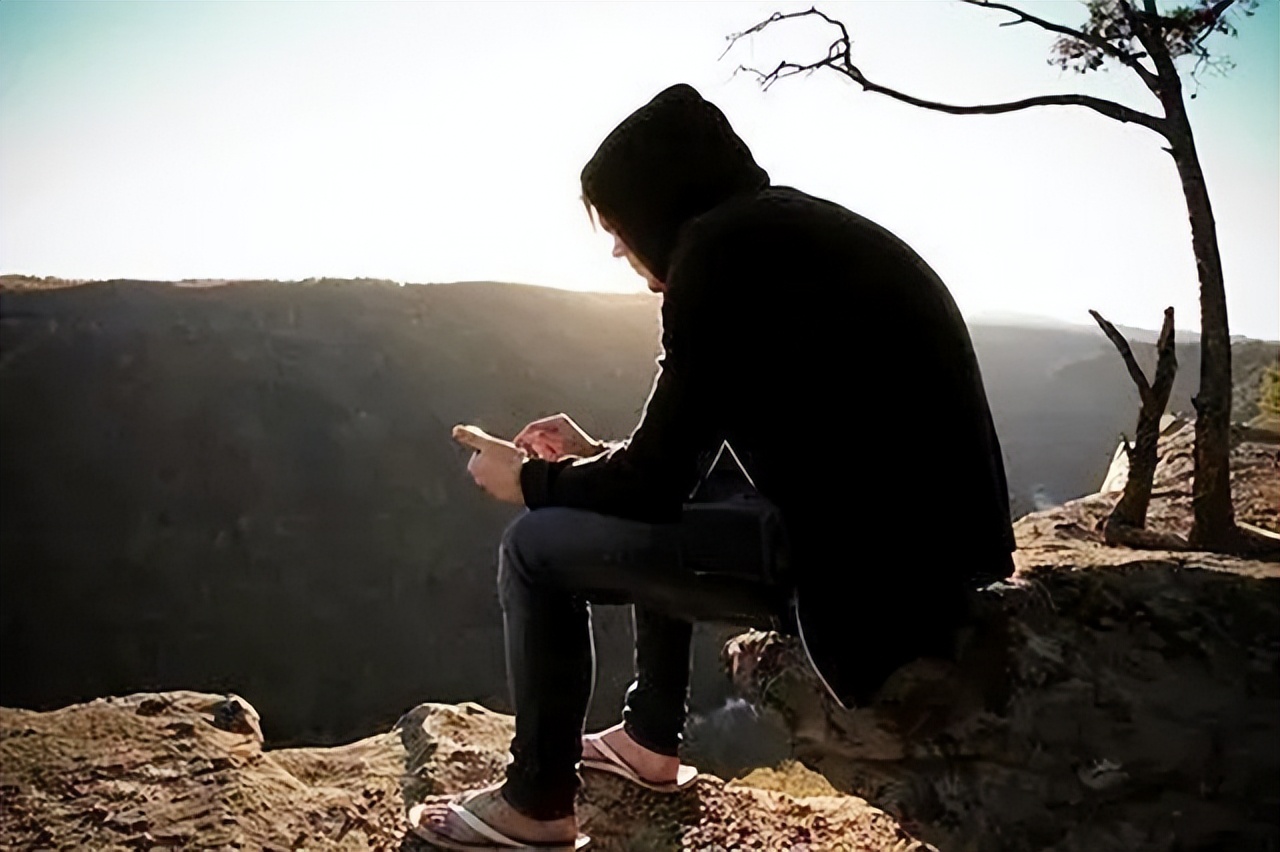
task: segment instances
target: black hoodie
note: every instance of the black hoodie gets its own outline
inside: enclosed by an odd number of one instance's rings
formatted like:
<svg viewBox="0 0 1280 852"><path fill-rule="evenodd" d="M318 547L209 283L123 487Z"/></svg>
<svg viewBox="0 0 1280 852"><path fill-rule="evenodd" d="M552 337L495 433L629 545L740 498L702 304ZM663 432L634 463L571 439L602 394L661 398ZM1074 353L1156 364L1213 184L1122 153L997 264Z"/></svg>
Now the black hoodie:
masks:
<svg viewBox="0 0 1280 852"><path fill-rule="evenodd" d="M728 440L761 493L780 507L791 539L795 618L813 663L832 692L844 703L865 703L894 667L921 654L942 653L962 613L963 590L1011 575L1014 546L1003 465L976 358L963 320L944 284L918 255L890 232L836 204L770 182L721 112L686 84L664 90L610 133L582 172L583 193L657 279L666 284L659 372L640 423L626 443L592 458L525 462L520 480L528 507L567 506L654 522L674 522L720 445Z"/></svg>

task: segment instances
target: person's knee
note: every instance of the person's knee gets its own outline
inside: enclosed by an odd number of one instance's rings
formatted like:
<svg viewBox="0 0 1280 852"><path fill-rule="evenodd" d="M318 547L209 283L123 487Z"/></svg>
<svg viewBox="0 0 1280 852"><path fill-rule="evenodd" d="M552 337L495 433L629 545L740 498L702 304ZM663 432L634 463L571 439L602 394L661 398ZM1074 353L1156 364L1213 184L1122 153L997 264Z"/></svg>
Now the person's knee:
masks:
<svg viewBox="0 0 1280 852"><path fill-rule="evenodd" d="M550 549L566 532L556 509L546 508L523 512L506 527L500 542L498 574L499 589L505 593L512 582L535 584L544 579L554 563Z"/></svg>

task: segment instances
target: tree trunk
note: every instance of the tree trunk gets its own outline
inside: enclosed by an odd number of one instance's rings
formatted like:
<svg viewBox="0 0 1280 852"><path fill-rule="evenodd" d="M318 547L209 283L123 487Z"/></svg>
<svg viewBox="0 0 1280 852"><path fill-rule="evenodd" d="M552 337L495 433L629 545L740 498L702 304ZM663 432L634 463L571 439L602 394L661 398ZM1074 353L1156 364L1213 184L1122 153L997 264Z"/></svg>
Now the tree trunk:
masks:
<svg viewBox="0 0 1280 852"><path fill-rule="evenodd" d="M1199 392L1193 401L1196 411L1195 468L1192 497L1194 518L1189 541L1196 548L1225 551L1239 543L1231 497L1230 476L1231 351L1224 282L1214 217L1184 103L1180 80L1160 32L1147 32L1142 40L1159 74L1159 97L1166 115L1170 153L1175 162L1186 198L1200 288L1201 326L1201 358Z"/></svg>
<svg viewBox="0 0 1280 852"><path fill-rule="evenodd" d="M1231 396L1232 388L1231 353L1225 291L1215 223L1206 186L1184 111L1175 125L1182 124L1171 143L1171 150L1181 178L1187 202L1200 285L1201 327L1201 357L1199 391L1193 402L1196 412L1195 472L1192 497L1194 517L1190 539L1193 546L1217 550L1229 550L1236 536L1229 473Z"/></svg>

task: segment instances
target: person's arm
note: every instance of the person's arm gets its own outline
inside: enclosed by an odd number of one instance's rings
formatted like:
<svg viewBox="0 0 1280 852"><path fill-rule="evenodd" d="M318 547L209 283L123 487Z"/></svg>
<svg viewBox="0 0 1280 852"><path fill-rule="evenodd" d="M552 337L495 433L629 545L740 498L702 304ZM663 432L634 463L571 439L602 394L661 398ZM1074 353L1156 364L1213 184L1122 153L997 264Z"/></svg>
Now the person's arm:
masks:
<svg viewBox="0 0 1280 852"><path fill-rule="evenodd" d="M659 371L639 425L628 440L595 456L553 462L532 458L523 463L520 480L525 503L530 508L564 506L653 522L678 520L682 504L697 483L700 456L712 447L716 431L711 409L711 387L702 379L706 364L689 363L681 350L668 347L659 364Z"/></svg>
<svg viewBox="0 0 1280 852"><path fill-rule="evenodd" d="M521 466L521 488L527 507L564 506L652 522L678 521L683 504L697 486L701 464L719 449L722 436L722 391L733 384L726 372L737 369L729 347L723 339L732 324L724 312L729 307L728 282L739 288L758 274L749 245L733 227L694 228L671 261L662 309L663 352L658 373L640 422L626 442L591 457L556 461L530 459Z"/></svg>

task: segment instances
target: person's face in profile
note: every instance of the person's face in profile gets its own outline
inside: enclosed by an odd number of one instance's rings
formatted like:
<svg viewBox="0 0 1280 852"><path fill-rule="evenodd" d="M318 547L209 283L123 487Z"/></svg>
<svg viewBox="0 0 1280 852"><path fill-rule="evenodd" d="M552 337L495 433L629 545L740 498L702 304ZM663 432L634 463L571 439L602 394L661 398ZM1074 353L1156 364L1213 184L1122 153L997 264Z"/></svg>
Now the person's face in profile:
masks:
<svg viewBox="0 0 1280 852"><path fill-rule="evenodd" d="M611 255L616 258L625 258L634 271L644 279L649 290L655 293L666 293L666 285L655 278L616 232L616 230L601 216L599 220L601 227L615 240Z"/></svg>

